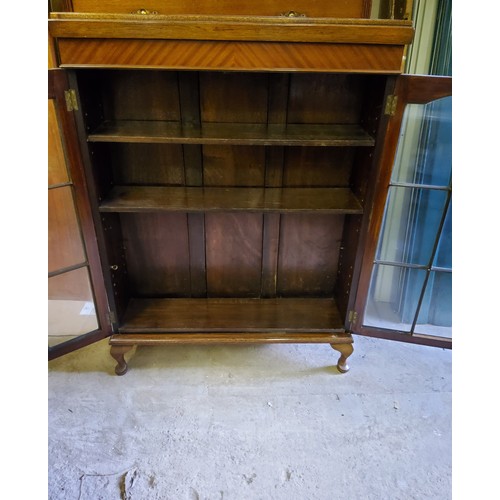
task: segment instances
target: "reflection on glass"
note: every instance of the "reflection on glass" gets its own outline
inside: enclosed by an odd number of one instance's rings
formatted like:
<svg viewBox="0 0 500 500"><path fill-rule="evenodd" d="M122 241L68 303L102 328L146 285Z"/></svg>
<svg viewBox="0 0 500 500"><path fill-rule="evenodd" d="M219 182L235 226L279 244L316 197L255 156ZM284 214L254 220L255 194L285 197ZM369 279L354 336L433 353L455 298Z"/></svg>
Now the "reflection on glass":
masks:
<svg viewBox="0 0 500 500"><path fill-rule="evenodd" d="M408 104L406 107L392 175L391 183L407 183L438 186L446 186L450 184L452 168L452 96L423 105L417 104Z"/></svg>
<svg viewBox="0 0 500 500"><path fill-rule="evenodd" d="M450 202L440 237L433 265L435 267L439 267L448 269L452 269L452 203Z"/></svg>
<svg viewBox="0 0 500 500"><path fill-rule="evenodd" d="M97 329L98 325L87 267L79 269L49 278L48 285L49 298L48 303L48 343L50 347L72 338Z"/></svg>
<svg viewBox="0 0 500 500"><path fill-rule="evenodd" d="M64 150L58 125L54 101L50 99L48 101L48 184L53 185L65 183L69 181Z"/></svg>
<svg viewBox="0 0 500 500"><path fill-rule="evenodd" d="M426 271L395 266L381 265L375 265L373 271L364 318L364 325L410 332L416 313L418 304L425 280Z"/></svg>
<svg viewBox="0 0 500 500"><path fill-rule="evenodd" d="M51 189L48 192L48 213L49 217L48 224L48 255L49 259L48 268L49 272L60 271L58 270L85 262L85 256L83 244L81 236L79 222L77 216L73 199L72 188L68 186Z"/></svg>
<svg viewBox="0 0 500 500"><path fill-rule="evenodd" d="M434 335L437 328L451 329L451 273L436 272L432 267L451 269L451 200L449 204L451 193L452 155L452 101L450 96L424 105L410 104L406 106L377 248L364 321L364 325L412 332L412 325L417 325L413 333ZM443 225L443 215L448 205L448 211ZM423 286L426 282L425 296L422 297ZM393 263L397 265L388 266L383 263ZM448 331L445 336L452 336Z"/></svg>
<svg viewBox="0 0 500 500"><path fill-rule="evenodd" d="M427 283L426 290L419 313L417 323L415 329L415 333L422 333L428 335L451 338L452 334L452 297L450 291L452 287L452 272L431 272Z"/></svg>
<svg viewBox="0 0 500 500"><path fill-rule="evenodd" d="M442 190L395 187L390 187L382 228L377 251L376 260L424 265L429 265L447 197L447 192Z"/></svg>

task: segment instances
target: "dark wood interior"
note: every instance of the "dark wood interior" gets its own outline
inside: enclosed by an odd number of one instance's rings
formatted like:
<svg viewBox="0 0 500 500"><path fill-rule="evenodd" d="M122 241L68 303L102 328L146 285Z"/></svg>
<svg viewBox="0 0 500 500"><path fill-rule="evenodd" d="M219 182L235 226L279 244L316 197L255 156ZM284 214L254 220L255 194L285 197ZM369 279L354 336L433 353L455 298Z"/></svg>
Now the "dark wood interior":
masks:
<svg viewBox="0 0 500 500"><path fill-rule="evenodd" d="M175 317L191 316L211 304L239 320L239 327L231 326L232 331L252 331L250 315L244 313L250 306L270 320L260 330L281 330L285 324L277 317L294 317L290 300L298 300L304 317L313 318L323 306L328 320L320 321L322 331L344 331L346 301L351 281L338 261L355 259L359 232L350 230L361 221L368 184L366 179L374 148L377 123L385 93L385 77L374 75L291 73L257 73L95 69L75 71L81 101L85 111L85 127L89 153L89 174L96 189L96 210L100 214L106 249L105 265L111 269L119 332L130 332L145 310L151 324L142 328L151 333L153 322L160 331L178 331L161 304L176 308ZM197 324L190 330L213 331L213 320ZM197 306L189 299L204 299ZM244 300L235 306L234 299Z"/></svg>

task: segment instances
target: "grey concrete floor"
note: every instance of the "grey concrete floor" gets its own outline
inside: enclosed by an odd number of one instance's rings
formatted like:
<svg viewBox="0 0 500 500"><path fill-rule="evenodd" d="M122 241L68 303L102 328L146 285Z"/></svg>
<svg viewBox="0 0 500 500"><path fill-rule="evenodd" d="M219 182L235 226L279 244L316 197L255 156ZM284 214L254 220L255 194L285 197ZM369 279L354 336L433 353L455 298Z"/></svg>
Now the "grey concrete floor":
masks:
<svg viewBox="0 0 500 500"><path fill-rule="evenodd" d="M50 499L89 499L236 500L427 499L445 500L451 498L451 351L355 336L355 350L350 359L351 372L340 375L335 367L338 354L327 345L201 346L141 347L131 353L128 374L117 377L106 340L49 362L48 471Z"/></svg>

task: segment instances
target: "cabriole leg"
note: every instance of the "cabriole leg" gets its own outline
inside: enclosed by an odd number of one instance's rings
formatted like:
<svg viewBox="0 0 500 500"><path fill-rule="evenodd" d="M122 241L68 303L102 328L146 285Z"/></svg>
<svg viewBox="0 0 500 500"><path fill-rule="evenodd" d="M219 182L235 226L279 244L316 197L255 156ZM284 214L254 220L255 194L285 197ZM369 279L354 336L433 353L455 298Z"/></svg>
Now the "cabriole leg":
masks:
<svg viewBox="0 0 500 500"><path fill-rule="evenodd" d="M340 357L337 364L337 367L340 372L345 373L349 371L349 367L347 363L347 359L353 352L353 343L344 343L342 344L330 344L333 349L341 353Z"/></svg>
<svg viewBox="0 0 500 500"><path fill-rule="evenodd" d="M115 371L116 375L123 375L128 371L128 366L125 360L125 355L128 351L132 349L133 346L111 346L110 353L113 358L117 361L117 366L116 364Z"/></svg>

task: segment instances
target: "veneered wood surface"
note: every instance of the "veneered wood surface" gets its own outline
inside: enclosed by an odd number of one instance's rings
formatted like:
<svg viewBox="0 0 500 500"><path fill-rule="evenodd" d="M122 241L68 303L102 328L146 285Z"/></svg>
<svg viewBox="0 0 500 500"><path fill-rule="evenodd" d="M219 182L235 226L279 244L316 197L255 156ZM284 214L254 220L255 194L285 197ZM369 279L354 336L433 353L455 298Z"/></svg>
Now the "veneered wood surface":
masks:
<svg viewBox="0 0 500 500"><path fill-rule="evenodd" d="M73 10L77 12L91 12L128 13L135 12L140 8L161 14L206 14L263 15L276 16L291 10L291 4L295 10L310 17L341 17L354 18L362 16L366 8L367 0L339 0L328 2L313 0L297 0L292 3L288 0L253 0L249 1L225 0L205 0L201 2L197 0L146 0L139 3L135 0L72 0Z"/></svg>
<svg viewBox="0 0 500 500"><path fill-rule="evenodd" d="M148 186L115 186L108 197L100 205L100 212L162 212L166 211L185 212L302 212L356 214L362 213L362 207L349 188L298 188L214 187L170 187Z"/></svg>
<svg viewBox="0 0 500 500"><path fill-rule="evenodd" d="M183 332L187 333L208 332L291 332L343 332L342 321L339 315L335 302L330 299L241 299L230 298L226 299L131 299L124 319L119 329L120 333L149 332Z"/></svg>
<svg viewBox="0 0 500 500"><path fill-rule="evenodd" d="M349 43L340 44L267 42L233 42L185 40L83 39L58 39L58 47L61 67L158 68L184 70L188 69L238 71L288 71L375 73L400 73L404 45L396 45ZM85 34L85 28L81 35Z"/></svg>

